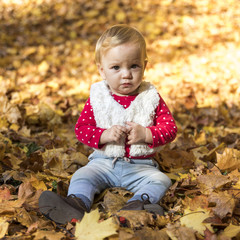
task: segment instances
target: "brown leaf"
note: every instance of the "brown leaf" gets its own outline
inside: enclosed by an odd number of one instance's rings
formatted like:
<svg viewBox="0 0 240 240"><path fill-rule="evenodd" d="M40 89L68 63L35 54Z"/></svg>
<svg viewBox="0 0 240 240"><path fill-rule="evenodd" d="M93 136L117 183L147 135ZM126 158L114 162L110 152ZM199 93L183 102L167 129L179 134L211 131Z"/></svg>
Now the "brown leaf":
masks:
<svg viewBox="0 0 240 240"><path fill-rule="evenodd" d="M112 214L117 212L117 211L121 209L126 202L124 198L120 196L109 191L107 191L106 195L104 197L104 204L110 213L112 213Z"/></svg>
<svg viewBox="0 0 240 240"><path fill-rule="evenodd" d="M0 161L2 161L4 157L5 153L5 144L1 142L0 143Z"/></svg>
<svg viewBox="0 0 240 240"><path fill-rule="evenodd" d="M204 232L204 236L205 236L204 240L217 240L217 235L213 233L210 231L208 230L210 229L206 229Z"/></svg>
<svg viewBox="0 0 240 240"><path fill-rule="evenodd" d="M36 151L36 152L31 153L28 157L21 162L20 167L24 169L28 169L33 171L34 172L39 172L43 170L43 165L44 163L43 158L41 152Z"/></svg>
<svg viewBox="0 0 240 240"><path fill-rule="evenodd" d="M229 194L225 191L224 192L214 193L216 192L211 193L209 197L209 203L215 203L216 205L216 206L212 208L213 212L218 216L221 218L223 218L227 216L228 214L232 215L236 203L234 198Z"/></svg>
<svg viewBox="0 0 240 240"><path fill-rule="evenodd" d="M11 199L11 194L9 189L5 187L5 188L2 189L1 187L0 192L0 203L5 202L3 201L7 201Z"/></svg>
<svg viewBox="0 0 240 240"><path fill-rule="evenodd" d="M217 152L217 166L222 170L227 170L231 171L240 168L240 151L236 150L238 149L225 148L223 153L222 154L218 154Z"/></svg>
<svg viewBox="0 0 240 240"><path fill-rule="evenodd" d="M188 152L181 150L162 150L160 153L161 157L160 164L162 168L166 171L170 171L181 167L185 169L188 169L192 167L196 158L192 152Z"/></svg>
<svg viewBox="0 0 240 240"><path fill-rule="evenodd" d="M193 229L186 227L182 226L178 223L174 224L169 224L167 225L167 229L166 231L168 235L171 239L186 240L194 240L196 239L195 232Z"/></svg>
<svg viewBox="0 0 240 240"><path fill-rule="evenodd" d="M16 214L17 222L21 223L23 226L30 227L34 221L34 220L31 216L25 209L26 208L20 208L16 210Z"/></svg>
<svg viewBox="0 0 240 240"><path fill-rule="evenodd" d="M26 208L30 208L38 209L38 200L42 192L42 190L37 190L31 185L30 181L26 181L20 185L18 193L18 199L24 202Z"/></svg>
<svg viewBox="0 0 240 240"><path fill-rule="evenodd" d="M209 194L215 190L216 190L222 187L226 184L231 182L231 179L230 181L229 177L221 175L199 175L201 176L197 177L198 186L199 186L202 193L205 194Z"/></svg>
<svg viewBox="0 0 240 240"><path fill-rule="evenodd" d="M139 230L136 231L133 237L134 237L139 240L169 240L168 234L167 233L166 228L161 230L155 230L150 228L144 227L143 229Z"/></svg>
<svg viewBox="0 0 240 240"><path fill-rule="evenodd" d="M186 197L183 201L184 206L187 207L187 206L193 211L199 208L199 207L203 209L207 209L208 207L208 197L204 195L198 195L200 196L196 196L193 198Z"/></svg>
<svg viewBox="0 0 240 240"><path fill-rule="evenodd" d="M153 214L149 213L144 210L133 210L125 211L121 210L117 215L120 217L123 217L127 219L128 224L130 228L140 228L144 226L154 226L157 222L159 225L160 226L165 226L168 222L168 220L162 216L158 216L157 219L153 218Z"/></svg>
<svg viewBox="0 0 240 240"><path fill-rule="evenodd" d="M23 200L15 200L13 201L6 201L8 202L4 201L5 202L0 203L0 215L3 216L1 215L7 216L11 216L15 214L16 214L16 209L20 208L20 206L21 208L24 202Z"/></svg>
<svg viewBox="0 0 240 240"><path fill-rule="evenodd" d="M61 239L65 237L65 234L61 232L52 231L38 230L37 232L32 235L34 235L34 239L39 240L45 239L48 240L57 240Z"/></svg>

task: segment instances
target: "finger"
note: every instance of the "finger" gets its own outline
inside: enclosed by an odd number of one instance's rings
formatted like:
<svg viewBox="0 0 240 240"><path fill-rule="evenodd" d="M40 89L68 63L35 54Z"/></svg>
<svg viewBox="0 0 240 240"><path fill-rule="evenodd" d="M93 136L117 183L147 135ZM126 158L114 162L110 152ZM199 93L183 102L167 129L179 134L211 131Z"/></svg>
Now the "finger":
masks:
<svg viewBox="0 0 240 240"><path fill-rule="evenodd" d="M121 131L125 133L129 133L127 132L129 131L127 127L121 126Z"/></svg>
<svg viewBox="0 0 240 240"><path fill-rule="evenodd" d="M116 131L120 133L125 132L123 133L127 133L127 128L123 126L117 125L115 128Z"/></svg>
<svg viewBox="0 0 240 240"><path fill-rule="evenodd" d="M126 122L127 125L130 126L130 127L135 125L135 123L133 122Z"/></svg>
<svg viewBox="0 0 240 240"><path fill-rule="evenodd" d="M134 142L135 141L131 140L126 143L129 145L134 144Z"/></svg>
<svg viewBox="0 0 240 240"><path fill-rule="evenodd" d="M128 135L127 139L128 137L128 141L132 141L133 140L133 136L132 135Z"/></svg>
<svg viewBox="0 0 240 240"><path fill-rule="evenodd" d="M119 130L116 132L120 135L118 136L123 136L127 133L123 132L125 131Z"/></svg>

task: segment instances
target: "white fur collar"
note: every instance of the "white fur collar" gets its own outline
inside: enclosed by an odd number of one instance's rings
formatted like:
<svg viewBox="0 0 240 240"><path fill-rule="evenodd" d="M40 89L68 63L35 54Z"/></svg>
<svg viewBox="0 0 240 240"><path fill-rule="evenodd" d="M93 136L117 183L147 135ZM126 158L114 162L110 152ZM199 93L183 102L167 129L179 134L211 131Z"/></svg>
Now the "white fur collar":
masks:
<svg viewBox="0 0 240 240"><path fill-rule="evenodd" d="M156 89L153 85L148 82L142 82L139 88L139 93L135 99L130 105L127 109L126 109L113 98L106 82L102 81L97 83L93 84L90 90L90 100L94 115L97 126L98 127L107 129L114 125L120 125L125 126L126 121L131 121L139 124L145 127L152 126L154 121L155 111L159 103L160 97ZM110 157L121 157L125 156L125 150L124 141L120 144L106 144L100 151L106 155ZM152 154L156 152L157 148L149 148L147 144L133 144L130 148L130 156L140 156Z"/></svg>

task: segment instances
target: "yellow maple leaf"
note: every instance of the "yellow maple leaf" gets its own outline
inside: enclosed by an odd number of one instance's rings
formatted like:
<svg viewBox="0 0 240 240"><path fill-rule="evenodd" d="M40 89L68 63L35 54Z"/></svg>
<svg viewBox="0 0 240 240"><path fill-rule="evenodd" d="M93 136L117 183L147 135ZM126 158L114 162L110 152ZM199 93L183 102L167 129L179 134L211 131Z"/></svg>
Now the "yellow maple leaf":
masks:
<svg viewBox="0 0 240 240"><path fill-rule="evenodd" d="M230 223L230 225L224 229L224 231L219 235L222 236L223 236L231 238L235 237L239 232L240 234L240 226L237 226Z"/></svg>
<svg viewBox="0 0 240 240"><path fill-rule="evenodd" d="M100 222L99 221L100 215L98 211L98 209L95 210L89 213L85 213L84 217L83 217L82 221L77 223L76 226L75 236L77 240L90 240L88 239L95 240L102 240L107 237L111 236L117 233L116 230L118 229L118 225L114 223L112 218L110 218L104 221Z"/></svg>
<svg viewBox="0 0 240 240"><path fill-rule="evenodd" d="M0 238L3 238L7 232L8 230L9 224L5 218L1 217L0 220Z"/></svg>
<svg viewBox="0 0 240 240"><path fill-rule="evenodd" d="M209 211L208 211L205 209L198 208L196 211L191 211L191 210L187 208L184 212L184 216L180 219L181 225L184 226L191 228L197 231L202 235L204 235L204 231L205 231L207 227L212 233L213 231L213 230L210 223L203 223L203 222L206 218L210 217Z"/></svg>

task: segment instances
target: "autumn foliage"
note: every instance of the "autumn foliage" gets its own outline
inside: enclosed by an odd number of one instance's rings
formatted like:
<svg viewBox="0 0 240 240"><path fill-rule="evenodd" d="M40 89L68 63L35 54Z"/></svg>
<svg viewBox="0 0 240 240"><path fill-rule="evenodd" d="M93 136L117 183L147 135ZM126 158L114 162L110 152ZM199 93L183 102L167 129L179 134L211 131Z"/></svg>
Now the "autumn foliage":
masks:
<svg viewBox="0 0 240 240"><path fill-rule="evenodd" d="M0 4L0 171L1 175L0 202L0 239L87 239L132 240L177 239L192 240L196 239L219 240L240 239L240 68L240 5L238 0L203 0L199 1L181 0L113 0L90 1L86 0L2 0ZM156 157L163 171L172 179L173 185L160 203L167 215L163 217L142 211L136 212L127 211L117 212L131 196L130 192L118 188L108 190L96 197L92 212L86 215L82 221L62 227L58 226L41 215L38 210L38 198L43 190L51 190L65 196L71 176L78 168L86 164L91 150L77 141L74 134L74 125L88 96L90 85L100 79L94 61L94 47L97 39L106 28L117 23L126 23L136 27L142 32L147 41L149 61L145 77L155 85L172 111L177 123L179 131L176 140L164 148Z"/></svg>

